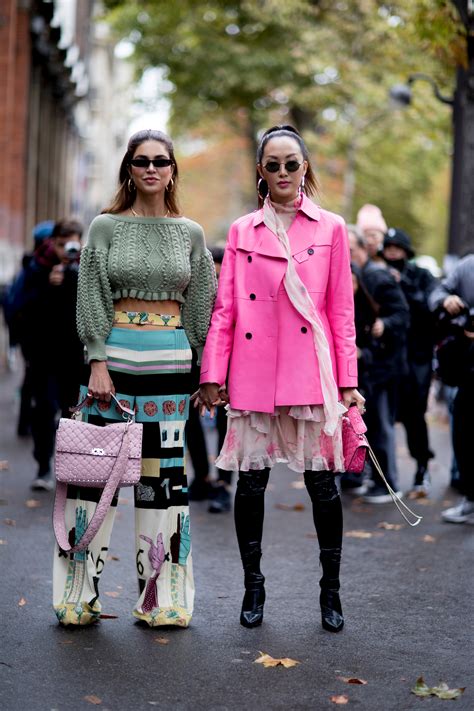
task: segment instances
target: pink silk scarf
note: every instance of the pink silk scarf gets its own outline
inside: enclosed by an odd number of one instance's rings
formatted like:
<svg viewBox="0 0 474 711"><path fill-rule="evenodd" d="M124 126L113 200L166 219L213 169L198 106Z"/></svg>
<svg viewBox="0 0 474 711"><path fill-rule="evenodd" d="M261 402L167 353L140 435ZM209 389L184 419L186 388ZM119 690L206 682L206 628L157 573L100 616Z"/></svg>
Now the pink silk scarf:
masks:
<svg viewBox="0 0 474 711"><path fill-rule="evenodd" d="M338 390L333 374L330 350L321 320L309 293L297 272L292 258L289 239L283 223L268 196L264 202L263 209L264 225L277 236L284 249L287 260L287 266L284 281L284 287L291 302L298 312L311 324L315 348L318 358L321 385L325 418L324 432L329 436L333 436L337 427L339 418L345 409L339 402Z"/></svg>

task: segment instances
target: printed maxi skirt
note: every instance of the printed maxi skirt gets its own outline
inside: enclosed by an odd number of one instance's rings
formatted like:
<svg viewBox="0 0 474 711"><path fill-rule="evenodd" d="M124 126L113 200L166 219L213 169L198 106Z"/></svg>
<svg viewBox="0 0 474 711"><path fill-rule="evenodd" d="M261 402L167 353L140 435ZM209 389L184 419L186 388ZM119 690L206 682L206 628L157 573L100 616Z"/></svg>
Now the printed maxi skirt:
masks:
<svg viewBox="0 0 474 711"><path fill-rule="evenodd" d="M107 363L116 391L117 398L126 406L135 410L137 422L143 423L142 472L140 481L134 489L136 562L139 597L132 614L152 626L173 625L187 627L193 613L194 591L187 481L184 470L184 430L189 411L191 351L184 329L143 331L113 327L106 344ZM117 503L117 496L100 529L86 551L67 555L55 546L53 578L53 603L58 620L63 624L85 625L95 621L100 615L99 586L100 578L109 550L109 544ZM102 490L69 486L66 509L66 524L71 544L77 542L92 516ZM94 424L104 424L121 421L122 417L115 402L94 401L90 406L83 409L84 419ZM87 386L81 386L81 400L86 396Z"/></svg>

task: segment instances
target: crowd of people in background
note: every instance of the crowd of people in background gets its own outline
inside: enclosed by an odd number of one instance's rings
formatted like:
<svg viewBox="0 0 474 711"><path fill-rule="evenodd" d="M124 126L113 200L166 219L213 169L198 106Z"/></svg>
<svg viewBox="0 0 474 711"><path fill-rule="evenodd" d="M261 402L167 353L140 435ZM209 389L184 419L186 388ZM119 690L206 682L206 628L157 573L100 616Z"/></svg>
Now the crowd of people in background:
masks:
<svg viewBox="0 0 474 711"><path fill-rule="evenodd" d="M398 421L404 426L409 454L414 461L412 496L429 496L430 489L429 461L435 456L430 446L426 415L434 370L450 409L453 449L451 485L463 495L459 503L441 514L445 522L474 523L474 478L469 470L469 412L474 393L474 254L465 256L443 280L434 260L418 260L430 268L419 266L409 234L397 227L389 227L377 205L366 204L359 210L356 223L348 226L355 307L359 379L359 388L367 401L365 418L369 439L390 485L401 496L396 453L395 426ZM24 377L21 389L17 433L21 437L31 435L37 468L31 485L33 489L49 491L54 488L51 465L58 416L69 417L69 408L76 403L84 361L83 346L76 333L76 295L83 226L74 219L41 222L33 229L33 251L24 255L21 270L5 293L3 306L12 347L18 346L24 359ZM188 491L191 500L207 502L210 513L230 512L232 473L218 469L212 477L212 455L204 430L215 425L208 419L203 425L197 409L191 408L186 430L188 453L194 475ZM369 461L364 479L349 472L341 476L341 490L363 496L366 503L384 503L392 501L377 471ZM216 410L217 453L222 447L228 423L224 407ZM218 277L224 253L223 247L211 247ZM199 367L194 353L192 374L196 389L199 381Z"/></svg>

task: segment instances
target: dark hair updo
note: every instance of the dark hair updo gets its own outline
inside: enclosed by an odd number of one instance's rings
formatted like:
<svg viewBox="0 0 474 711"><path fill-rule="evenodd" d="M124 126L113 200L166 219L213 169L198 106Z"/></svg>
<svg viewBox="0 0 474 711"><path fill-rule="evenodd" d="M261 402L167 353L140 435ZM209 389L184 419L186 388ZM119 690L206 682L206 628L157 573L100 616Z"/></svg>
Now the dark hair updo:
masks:
<svg viewBox="0 0 474 711"><path fill-rule="evenodd" d="M261 139L257 149L256 159L257 165L262 163L263 155L265 147L270 139L281 137L288 137L296 141L300 149L304 159L308 164L307 170L305 176L305 184L303 190L306 195L311 196L317 194L319 189L318 183L312 167L308 150L304 141L297 129L290 125L276 125L266 130ZM256 173L256 181L259 207L261 207L268 192L268 182L261 178L257 168Z"/></svg>
<svg viewBox="0 0 474 711"><path fill-rule="evenodd" d="M161 131L150 129L135 132L128 141L127 150L121 162L119 173L119 187L111 205L102 211L104 213L110 213L115 214L123 212L131 208L136 198L136 188L131 179L130 169L131 161L138 146L147 141L156 141L161 143L166 146L170 158L173 162L172 169L173 167L172 179L165 191L165 205L171 215L179 215L180 211L177 198L178 176L178 166L175 157L173 144L169 136Z"/></svg>

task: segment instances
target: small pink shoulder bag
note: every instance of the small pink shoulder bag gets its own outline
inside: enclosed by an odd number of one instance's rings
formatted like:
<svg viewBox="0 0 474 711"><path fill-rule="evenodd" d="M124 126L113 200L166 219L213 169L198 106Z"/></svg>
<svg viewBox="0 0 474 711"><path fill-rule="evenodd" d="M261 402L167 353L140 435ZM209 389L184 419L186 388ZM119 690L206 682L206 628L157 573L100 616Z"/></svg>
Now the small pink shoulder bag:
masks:
<svg viewBox="0 0 474 711"><path fill-rule="evenodd" d="M365 465L368 453L377 471L383 480L392 499L399 512L411 527L419 524L423 517L414 513L400 498L392 488L388 482L368 441L366 434L367 428L361 414L356 406L351 406L343 416L342 423L342 439L345 471L359 474L363 472ZM414 522L408 519L406 513L414 517Z"/></svg>
<svg viewBox="0 0 474 711"><path fill-rule="evenodd" d="M141 472L141 456L143 425L135 422L135 412L122 406L112 393L112 395L127 422L100 426L89 424L74 418L86 404L88 397L72 409L73 415L71 419L61 418L56 436L55 461L56 490L53 513L53 525L56 539L59 546L65 552L77 552L86 549L99 529L107 513L117 488L138 484ZM81 487L101 488L103 491L94 513L82 537L73 546L69 543L65 523L65 511L68 484Z"/></svg>

